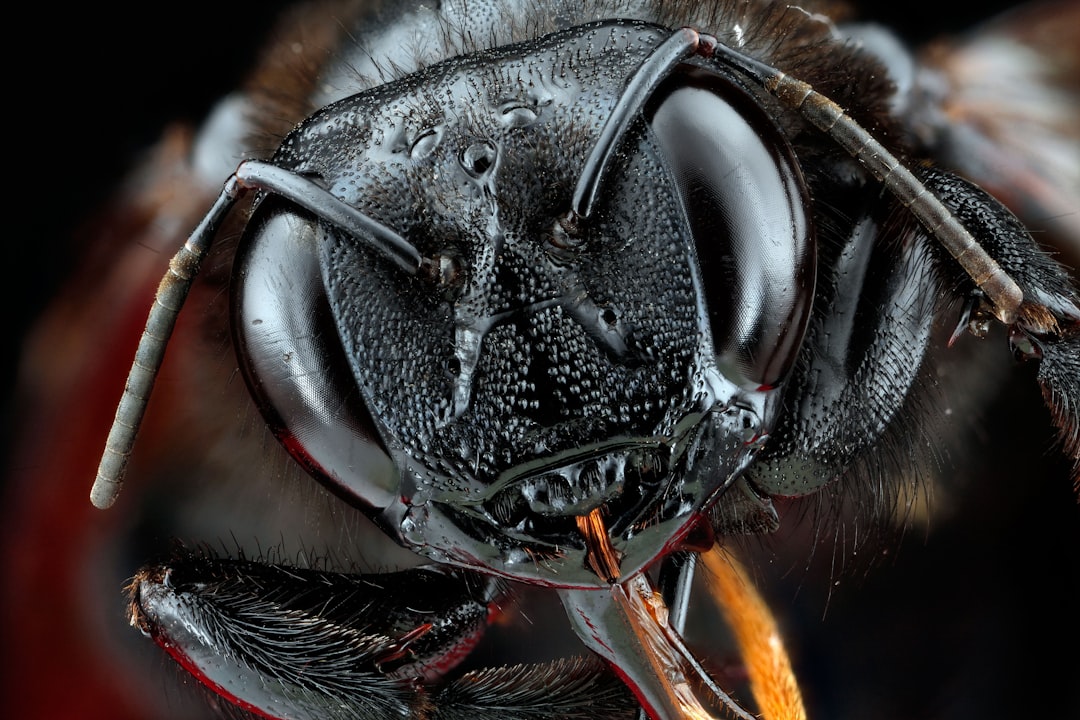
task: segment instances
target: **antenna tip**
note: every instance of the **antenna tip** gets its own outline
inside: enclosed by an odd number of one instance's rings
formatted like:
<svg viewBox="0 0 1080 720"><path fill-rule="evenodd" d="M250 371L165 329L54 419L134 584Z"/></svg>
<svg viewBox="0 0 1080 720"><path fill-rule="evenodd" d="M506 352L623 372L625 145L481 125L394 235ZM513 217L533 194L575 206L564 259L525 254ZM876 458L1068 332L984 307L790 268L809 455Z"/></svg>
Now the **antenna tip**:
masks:
<svg viewBox="0 0 1080 720"><path fill-rule="evenodd" d="M90 501L96 508L104 510L112 506L115 502L119 494L122 485L121 481L104 478L99 475L95 481L90 493Z"/></svg>

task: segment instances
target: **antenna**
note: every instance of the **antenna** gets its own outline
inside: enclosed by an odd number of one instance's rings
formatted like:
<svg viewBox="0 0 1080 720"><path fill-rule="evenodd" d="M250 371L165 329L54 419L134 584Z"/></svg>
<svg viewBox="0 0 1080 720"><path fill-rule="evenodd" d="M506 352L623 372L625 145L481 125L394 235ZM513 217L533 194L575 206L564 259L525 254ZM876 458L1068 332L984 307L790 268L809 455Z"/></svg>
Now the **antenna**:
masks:
<svg viewBox="0 0 1080 720"><path fill-rule="evenodd" d="M321 220L365 242L410 274L419 274L435 282L453 280L453 260L441 257L426 259L403 237L339 199L313 181L270 163L252 160L243 162L229 178L211 208L170 262L168 271L160 283L125 386L90 495L91 502L98 508L109 508L118 497L129 458L172 332L192 284L218 230L231 209L251 189L278 195L313 213Z"/></svg>
<svg viewBox="0 0 1080 720"><path fill-rule="evenodd" d="M700 34L688 27L679 31L699 38L694 54L712 59L734 68L757 83L832 139L858 161L898 199L950 253L994 306L994 315L1008 326L1016 322L1024 294L1016 283L985 250L949 209L909 170L879 142L832 100L816 91L808 84L723 45L713 36Z"/></svg>

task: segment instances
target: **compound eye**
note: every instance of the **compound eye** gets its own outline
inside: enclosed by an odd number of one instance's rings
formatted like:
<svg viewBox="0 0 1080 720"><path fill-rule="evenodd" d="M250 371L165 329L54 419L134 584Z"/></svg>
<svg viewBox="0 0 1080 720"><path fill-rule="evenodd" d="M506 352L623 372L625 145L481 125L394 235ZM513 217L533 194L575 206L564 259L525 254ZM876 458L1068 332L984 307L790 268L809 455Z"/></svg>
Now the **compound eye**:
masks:
<svg viewBox="0 0 1080 720"><path fill-rule="evenodd" d="M316 242L323 229L310 216L294 211L283 201L267 197L249 224L236 259L232 284L232 326L240 366L250 390L271 430L303 468L339 494L369 507L384 508L397 497L399 476L379 439L372 420L358 390L337 333L320 268Z"/></svg>
<svg viewBox="0 0 1080 720"><path fill-rule="evenodd" d="M687 69L676 73L659 87L646 109L646 116L664 155L682 203L694 239L719 368L730 380L747 389L768 389L781 383L792 367L807 326L814 291L816 251L805 183L793 150L757 101L742 89L718 75Z"/></svg>

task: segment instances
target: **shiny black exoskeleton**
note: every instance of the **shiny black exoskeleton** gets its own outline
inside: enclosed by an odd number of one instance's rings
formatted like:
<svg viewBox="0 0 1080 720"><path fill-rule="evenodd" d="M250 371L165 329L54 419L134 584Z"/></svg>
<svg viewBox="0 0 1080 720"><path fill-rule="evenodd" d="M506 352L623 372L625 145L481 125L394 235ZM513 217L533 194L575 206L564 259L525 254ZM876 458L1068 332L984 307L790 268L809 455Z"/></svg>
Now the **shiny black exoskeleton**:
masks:
<svg viewBox="0 0 1080 720"><path fill-rule="evenodd" d="M676 715L664 682L629 646L615 595L658 564L691 569L673 559L718 535L771 530L780 522L772 497L806 495L850 476L885 477L917 460L898 435L925 427L917 397L944 313L965 305L973 328L995 316L1007 324L1016 352L1040 361L1040 383L1059 420L1067 452L1076 457L1080 372L1080 312L1075 289L998 201L946 171L922 167L890 106L886 67L824 19L772 3L681 7L676 19L648 3L615 9L604 3L502 27L503 2L473 4L465 17L452 2L439 12L411 7L378 31L389 38L407 30L446 44L437 61L338 99L330 98L288 135L267 163L244 163L174 266L177 277L191 276L221 220L246 188L261 191L236 256L231 294L232 331L244 376L270 427L306 470L367 513L394 540L447 568L414 570L417 586L433 580L458 587L459 603L403 610L365 597L363 585L380 580L284 571L190 555L139 574L132 616L191 671L237 703L273 717L392 715L483 712L472 705L498 704L505 676L441 686L436 681L471 645L488 610L503 601L505 579L557 588L581 639L617 670L634 699L596 665L557 678L555 665L521 671L521 712L587 712L604 717L633 716L638 703L656 718ZM985 251L984 272L960 268L943 248L956 234L922 215L945 214ZM1009 308L995 289L1000 278L1015 285L1024 300ZM167 311L151 319L150 350L171 321ZM777 67L809 88L796 102L782 76ZM269 630L232 632L247 612ZM783 43L754 33L763 26L782 30ZM121 406L125 427L136 427L139 411ZM898 165L881 172L873 159L896 155ZM600 541L582 523L601 521ZM835 114L822 130L815 111Z"/></svg>

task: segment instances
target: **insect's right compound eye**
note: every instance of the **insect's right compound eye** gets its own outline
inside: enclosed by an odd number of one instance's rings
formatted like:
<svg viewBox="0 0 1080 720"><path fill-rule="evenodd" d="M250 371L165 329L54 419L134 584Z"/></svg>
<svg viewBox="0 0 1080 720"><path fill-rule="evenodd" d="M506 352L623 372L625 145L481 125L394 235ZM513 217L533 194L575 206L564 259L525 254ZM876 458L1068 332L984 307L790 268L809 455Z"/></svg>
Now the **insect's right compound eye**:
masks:
<svg viewBox="0 0 1080 720"><path fill-rule="evenodd" d="M269 426L289 452L306 470L340 494L376 508L391 504L398 491L399 476L378 437L372 418L361 398L336 331L319 264L317 245L321 226L312 217L275 198L266 198L256 211L238 251L232 286L232 324L240 365L250 390Z"/></svg>
<svg viewBox="0 0 1080 720"><path fill-rule="evenodd" d="M730 380L747 389L768 389L781 383L792 367L807 327L814 292L816 251L805 183L792 148L755 99L726 79L715 74L692 70L678 72L659 86L646 109L647 120L664 153L694 237L719 367Z"/></svg>

